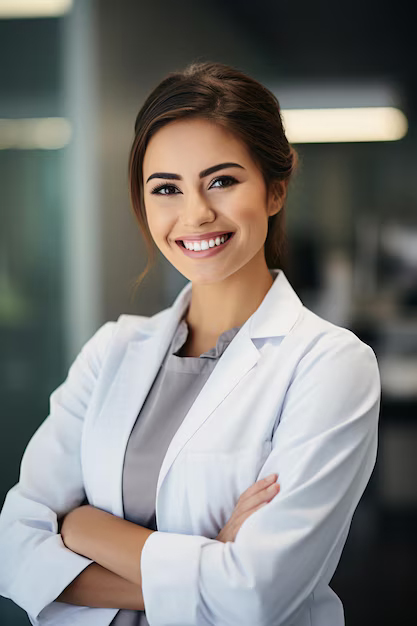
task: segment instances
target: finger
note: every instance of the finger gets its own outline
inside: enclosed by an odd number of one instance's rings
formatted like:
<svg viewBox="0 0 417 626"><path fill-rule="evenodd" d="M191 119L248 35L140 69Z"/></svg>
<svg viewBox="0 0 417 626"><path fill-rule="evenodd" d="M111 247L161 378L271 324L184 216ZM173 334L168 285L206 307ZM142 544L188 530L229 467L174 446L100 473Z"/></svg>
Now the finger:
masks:
<svg viewBox="0 0 417 626"><path fill-rule="evenodd" d="M260 504L270 501L279 491L280 487L279 483L275 482L263 489L249 497L244 500L236 509L239 514L243 513L247 511L251 511Z"/></svg>
<svg viewBox="0 0 417 626"><path fill-rule="evenodd" d="M239 500L243 502L245 500L265 489L276 481L278 476L276 473L267 476L267 477L256 482L252 485L246 490L242 493Z"/></svg>
<svg viewBox="0 0 417 626"><path fill-rule="evenodd" d="M244 521L249 517L255 512L268 504L272 500L274 496L273 496L267 501L261 502L254 508L250 510L241 513L233 519L233 525L231 525L229 532L233 539L234 542L236 536Z"/></svg>
<svg viewBox="0 0 417 626"><path fill-rule="evenodd" d="M250 515L273 499L280 489L279 484L275 483L269 486L273 489L264 488L260 493L254 495L252 499L248 499L242 504L240 508L236 507L231 517L219 535L222 535L222 541L233 541L238 531L243 523Z"/></svg>
<svg viewBox="0 0 417 626"><path fill-rule="evenodd" d="M266 478L256 482L256 483L247 489L240 497L238 501L237 506L246 506L247 501L249 500L253 501L254 496L256 498L259 494L266 491L270 486L274 484L277 479L278 475L274 473Z"/></svg>
<svg viewBox="0 0 417 626"><path fill-rule="evenodd" d="M271 498L276 494L280 487L278 482L273 482L275 483L270 484L259 490L251 495L247 496L238 503L235 510L237 514L238 513L244 512L252 509L259 504Z"/></svg>

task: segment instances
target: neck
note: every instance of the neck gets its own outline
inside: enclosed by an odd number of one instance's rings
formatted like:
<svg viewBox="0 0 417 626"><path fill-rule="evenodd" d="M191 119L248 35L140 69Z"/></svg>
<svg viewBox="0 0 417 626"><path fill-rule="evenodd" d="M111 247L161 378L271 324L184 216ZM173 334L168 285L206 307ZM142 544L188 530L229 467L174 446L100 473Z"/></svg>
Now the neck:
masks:
<svg viewBox="0 0 417 626"><path fill-rule="evenodd" d="M185 318L193 338L200 337L202 340L216 338L223 332L233 327L243 325L257 309L274 282L269 269L265 263L256 270L245 267L220 282L207 284L192 284L192 291L191 300Z"/></svg>

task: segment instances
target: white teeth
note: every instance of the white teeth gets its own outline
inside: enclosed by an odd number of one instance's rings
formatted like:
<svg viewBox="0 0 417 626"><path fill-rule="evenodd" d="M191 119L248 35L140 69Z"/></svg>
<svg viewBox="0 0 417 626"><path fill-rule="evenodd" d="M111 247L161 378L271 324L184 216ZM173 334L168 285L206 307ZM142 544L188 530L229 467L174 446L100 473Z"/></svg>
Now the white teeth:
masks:
<svg viewBox="0 0 417 626"><path fill-rule="evenodd" d="M184 246L188 249L195 251L206 250L210 247L211 248L222 243L226 240L227 236L223 234L223 236L208 240L203 240L199 242L187 242L183 241Z"/></svg>

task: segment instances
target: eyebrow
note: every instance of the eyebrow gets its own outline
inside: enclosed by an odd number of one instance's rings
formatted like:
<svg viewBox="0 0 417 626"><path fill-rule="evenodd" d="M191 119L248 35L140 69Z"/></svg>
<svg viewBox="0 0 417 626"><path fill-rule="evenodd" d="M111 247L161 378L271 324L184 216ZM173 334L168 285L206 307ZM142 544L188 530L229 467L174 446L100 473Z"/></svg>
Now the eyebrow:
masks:
<svg viewBox="0 0 417 626"><path fill-rule="evenodd" d="M246 169L237 163L229 162L212 166L204 170L199 173L199 178L201 179L219 170L231 167L237 167L242 169ZM146 183L155 178L163 178L173 180L182 180L182 177L180 175L172 173L157 172L148 177Z"/></svg>

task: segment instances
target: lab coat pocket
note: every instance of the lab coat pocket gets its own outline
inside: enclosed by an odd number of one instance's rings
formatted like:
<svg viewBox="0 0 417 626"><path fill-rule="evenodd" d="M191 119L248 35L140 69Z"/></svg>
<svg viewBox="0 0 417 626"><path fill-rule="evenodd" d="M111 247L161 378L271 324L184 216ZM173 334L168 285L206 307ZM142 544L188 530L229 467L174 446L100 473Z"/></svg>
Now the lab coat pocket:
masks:
<svg viewBox="0 0 417 626"><path fill-rule="evenodd" d="M186 452L186 487L193 532L211 538L215 538L231 516L239 498L243 492L260 479L259 475L272 447L272 441L265 441L232 451L190 450Z"/></svg>

